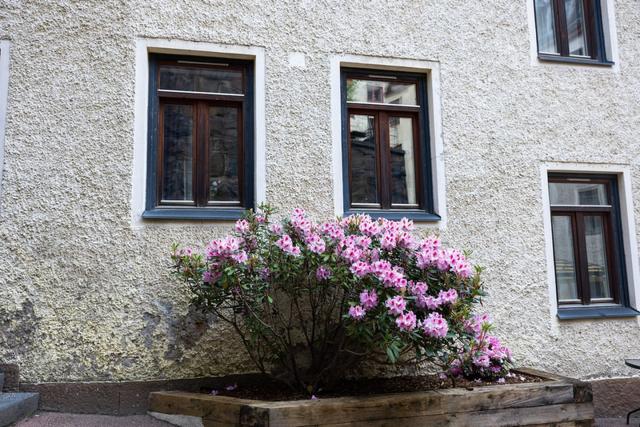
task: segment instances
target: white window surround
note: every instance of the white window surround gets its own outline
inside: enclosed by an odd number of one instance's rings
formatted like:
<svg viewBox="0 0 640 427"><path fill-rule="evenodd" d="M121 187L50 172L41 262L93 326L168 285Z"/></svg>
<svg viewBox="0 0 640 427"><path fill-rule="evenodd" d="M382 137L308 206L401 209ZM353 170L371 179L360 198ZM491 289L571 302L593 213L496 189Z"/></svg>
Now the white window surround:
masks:
<svg viewBox="0 0 640 427"><path fill-rule="evenodd" d="M134 142L131 209L131 223L132 229L142 227L152 222L157 225L183 223L193 223L193 221L172 220L168 221L148 221L141 218L145 209L146 195L148 137L147 129L148 118L149 64L148 53L157 53L218 57L238 59L253 60L255 64L255 85L254 89L255 109L254 125L255 145L255 202L258 204L265 201L266 195L265 185L266 179L265 154L265 140L266 136L265 121L265 55L264 48L260 47L233 45L227 45L203 42L196 42L170 39L151 39L141 38L136 41L135 64L135 101Z"/></svg>
<svg viewBox="0 0 640 427"><path fill-rule="evenodd" d="M545 244L545 253L547 268L547 275L550 315L556 330L560 321L556 318L557 310L555 268L552 236L551 215L548 186L548 173L582 173L615 175L617 179L625 260L625 265L627 276L627 285L629 293L629 300L631 307L638 309L640 301L640 272L638 258L638 251L634 213L632 188L631 183L631 169L630 165L585 163L568 163L548 162L542 164L541 169L543 221Z"/></svg>
<svg viewBox="0 0 640 427"><path fill-rule="evenodd" d="M617 41L617 32L615 18L614 0L601 0L602 14L602 23L605 42L605 48L607 59L615 63L610 67L604 67L600 65L592 65L545 61L541 61L538 57L537 35L535 15L534 0L526 0L530 45L530 49L531 65L536 66L563 67L596 69L615 72L619 72L619 57Z"/></svg>
<svg viewBox="0 0 640 427"><path fill-rule="evenodd" d="M440 62L414 59L379 57L347 54L345 55L331 55L330 60L331 107L332 151L332 166L334 209L336 215L340 216L344 213L343 184L342 130L341 75L341 68L345 67L404 72L423 73L426 77L429 130L429 135L434 204L435 211L441 218L436 225L443 230L446 226L446 203L441 108L440 83Z"/></svg>
<svg viewBox="0 0 640 427"><path fill-rule="evenodd" d="M2 194L2 183L4 163L4 142L6 123L7 113L8 93L9 71L10 47L10 41L0 40L0 197Z"/></svg>

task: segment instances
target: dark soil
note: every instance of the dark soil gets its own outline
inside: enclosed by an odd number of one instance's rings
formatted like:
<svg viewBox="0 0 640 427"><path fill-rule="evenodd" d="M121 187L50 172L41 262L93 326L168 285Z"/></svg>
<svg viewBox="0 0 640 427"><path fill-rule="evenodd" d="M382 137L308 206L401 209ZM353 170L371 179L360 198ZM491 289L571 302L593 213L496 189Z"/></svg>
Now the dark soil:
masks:
<svg viewBox="0 0 640 427"><path fill-rule="evenodd" d="M390 393L413 392L452 388L454 385L450 379L442 379L437 375L425 375L423 376L405 376L389 378L356 379L346 380L338 386L327 390L320 390L315 397L322 398L352 396L363 396ZM310 399L307 395L290 390L286 385L268 377L262 377L254 383L241 385L231 384L223 388L214 390L206 389L201 390L203 393L247 399L271 401L302 400ZM460 379L455 380L455 387L471 389L482 386L499 386L503 384L531 383L548 381L540 377L520 373L516 371L510 376L505 378L504 383L497 382Z"/></svg>

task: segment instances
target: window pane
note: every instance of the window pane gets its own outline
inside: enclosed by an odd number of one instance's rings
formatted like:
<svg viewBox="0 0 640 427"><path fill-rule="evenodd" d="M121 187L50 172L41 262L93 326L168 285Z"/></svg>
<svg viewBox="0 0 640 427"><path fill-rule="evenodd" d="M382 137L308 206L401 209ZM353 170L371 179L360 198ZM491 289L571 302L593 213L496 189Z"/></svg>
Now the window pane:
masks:
<svg viewBox="0 0 640 427"><path fill-rule="evenodd" d="M209 107L208 117L209 123L209 156L208 163L209 201L239 201L240 197L239 188L239 176L238 172L239 148L238 109L229 107Z"/></svg>
<svg viewBox="0 0 640 427"><path fill-rule="evenodd" d="M376 146L375 123L375 116L371 115L362 115L350 114L350 136L351 198L352 203L379 203L378 199L376 169Z"/></svg>
<svg viewBox="0 0 640 427"><path fill-rule="evenodd" d="M588 273L591 299L598 298L611 298L607 261L606 244L603 220L603 216L584 216L585 227L586 247L588 267Z"/></svg>
<svg viewBox="0 0 640 427"><path fill-rule="evenodd" d="M550 202L553 205L608 205L607 189L605 184L597 183L560 183L553 182L549 183Z"/></svg>
<svg viewBox="0 0 640 427"><path fill-rule="evenodd" d="M242 94L242 72L237 70L231 70L208 68L203 68L171 66L160 66L160 75L159 88L162 89L199 92L219 93Z"/></svg>
<svg viewBox="0 0 640 427"><path fill-rule="evenodd" d="M588 52L585 17L583 7L583 0L564 0L567 23L567 27L569 43L569 51L570 55L588 56Z"/></svg>
<svg viewBox="0 0 640 427"><path fill-rule="evenodd" d="M357 79L348 78L347 81L347 101L366 103L381 103L390 104L417 105L416 84L388 82L390 81L381 81Z"/></svg>
<svg viewBox="0 0 640 427"><path fill-rule="evenodd" d="M193 154L193 109L192 105L165 104L163 110L163 169L162 200L185 201L193 200L192 188Z"/></svg>
<svg viewBox="0 0 640 427"><path fill-rule="evenodd" d="M552 216L552 228L556 282L558 297L558 301L569 301L578 299L578 290L576 276L576 271L574 253L574 246L572 228L572 221L570 216Z"/></svg>
<svg viewBox="0 0 640 427"><path fill-rule="evenodd" d="M391 155L392 192L391 196L393 204L417 204L416 189L416 181L414 148L413 119L404 117L389 117L389 136Z"/></svg>
<svg viewBox="0 0 640 427"><path fill-rule="evenodd" d="M550 53L555 54L559 53L556 41L556 36L554 19L553 0L535 0L535 8L538 44L538 50L542 53Z"/></svg>

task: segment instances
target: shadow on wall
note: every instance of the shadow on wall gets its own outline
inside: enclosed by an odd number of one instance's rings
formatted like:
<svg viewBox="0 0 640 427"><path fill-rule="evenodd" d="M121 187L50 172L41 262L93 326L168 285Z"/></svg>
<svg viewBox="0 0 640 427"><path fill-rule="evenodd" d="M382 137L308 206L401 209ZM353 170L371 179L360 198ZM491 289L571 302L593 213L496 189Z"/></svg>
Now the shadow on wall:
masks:
<svg viewBox="0 0 640 427"><path fill-rule="evenodd" d="M13 363L20 355L16 353L25 354L33 351L35 338L38 325L38 319L34 311L34 306L32 302L27 300L21 305L21 310L11 312L0 305L0 363Z"/></svg>
<svg viewBox="0 0 640 427"><path fill-rule="evenodd" d="M215 315L202 313L196 308L190 305L186 315L175 315L173 304L168 302L159 302L158 306L160 314L145 312L143 316L145 325L141 332L144 339L144 344L147 349L151 349L154 343L161 335L166 341L167 349L164 354L165 360L179 360L185 352L183 351L194 347L206 332L210 328L217 322ZM166 332L161 334L158 330L161 323L166 323L162 329L166 329Z"/></svg>

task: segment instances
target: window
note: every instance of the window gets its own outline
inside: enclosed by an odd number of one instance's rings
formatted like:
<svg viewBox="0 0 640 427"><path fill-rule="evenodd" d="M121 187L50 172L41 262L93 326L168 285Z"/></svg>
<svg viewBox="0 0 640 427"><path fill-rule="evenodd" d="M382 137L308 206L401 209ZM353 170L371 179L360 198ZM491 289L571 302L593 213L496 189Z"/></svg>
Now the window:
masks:
<svg viewBox="0 0 640 427"><path fill-rule="evenodd" d="M586 308L600 310L597 315L610 314L636 314L631 310L620 310L628 305L619 209L617 182L615 176L566 175L549 174L549 198L551 210L551 222L557 297L559 317L567 316L588 315Z"/></svg>
<svg viewBox="0 0 640 427"><path fill-rule="evenodd" d="M147 206L143 218L205 219L232 219L240 216L245 209L253 207L253 135L252 62L221 59L150 55L150 90Z"/></svg>
<svg viewBox="0 0 640 427"><path fill-rule="evenodd" d="M436 220L440 218L433 213L430 168L430 160L427 120L426 83L423 75L352 69L342 69L342 82L344 206L345 215L357 212L365 212L375 216L391 218L409 217L418 220Z"/></svg>
<svg viewBox="0 0 640 427"><path fill-rule="evenodd" d="M613 64L607 60L602 20L601 0L534 0L538 49L538 57L543 60L590 63L594 64Z"/></svg>

